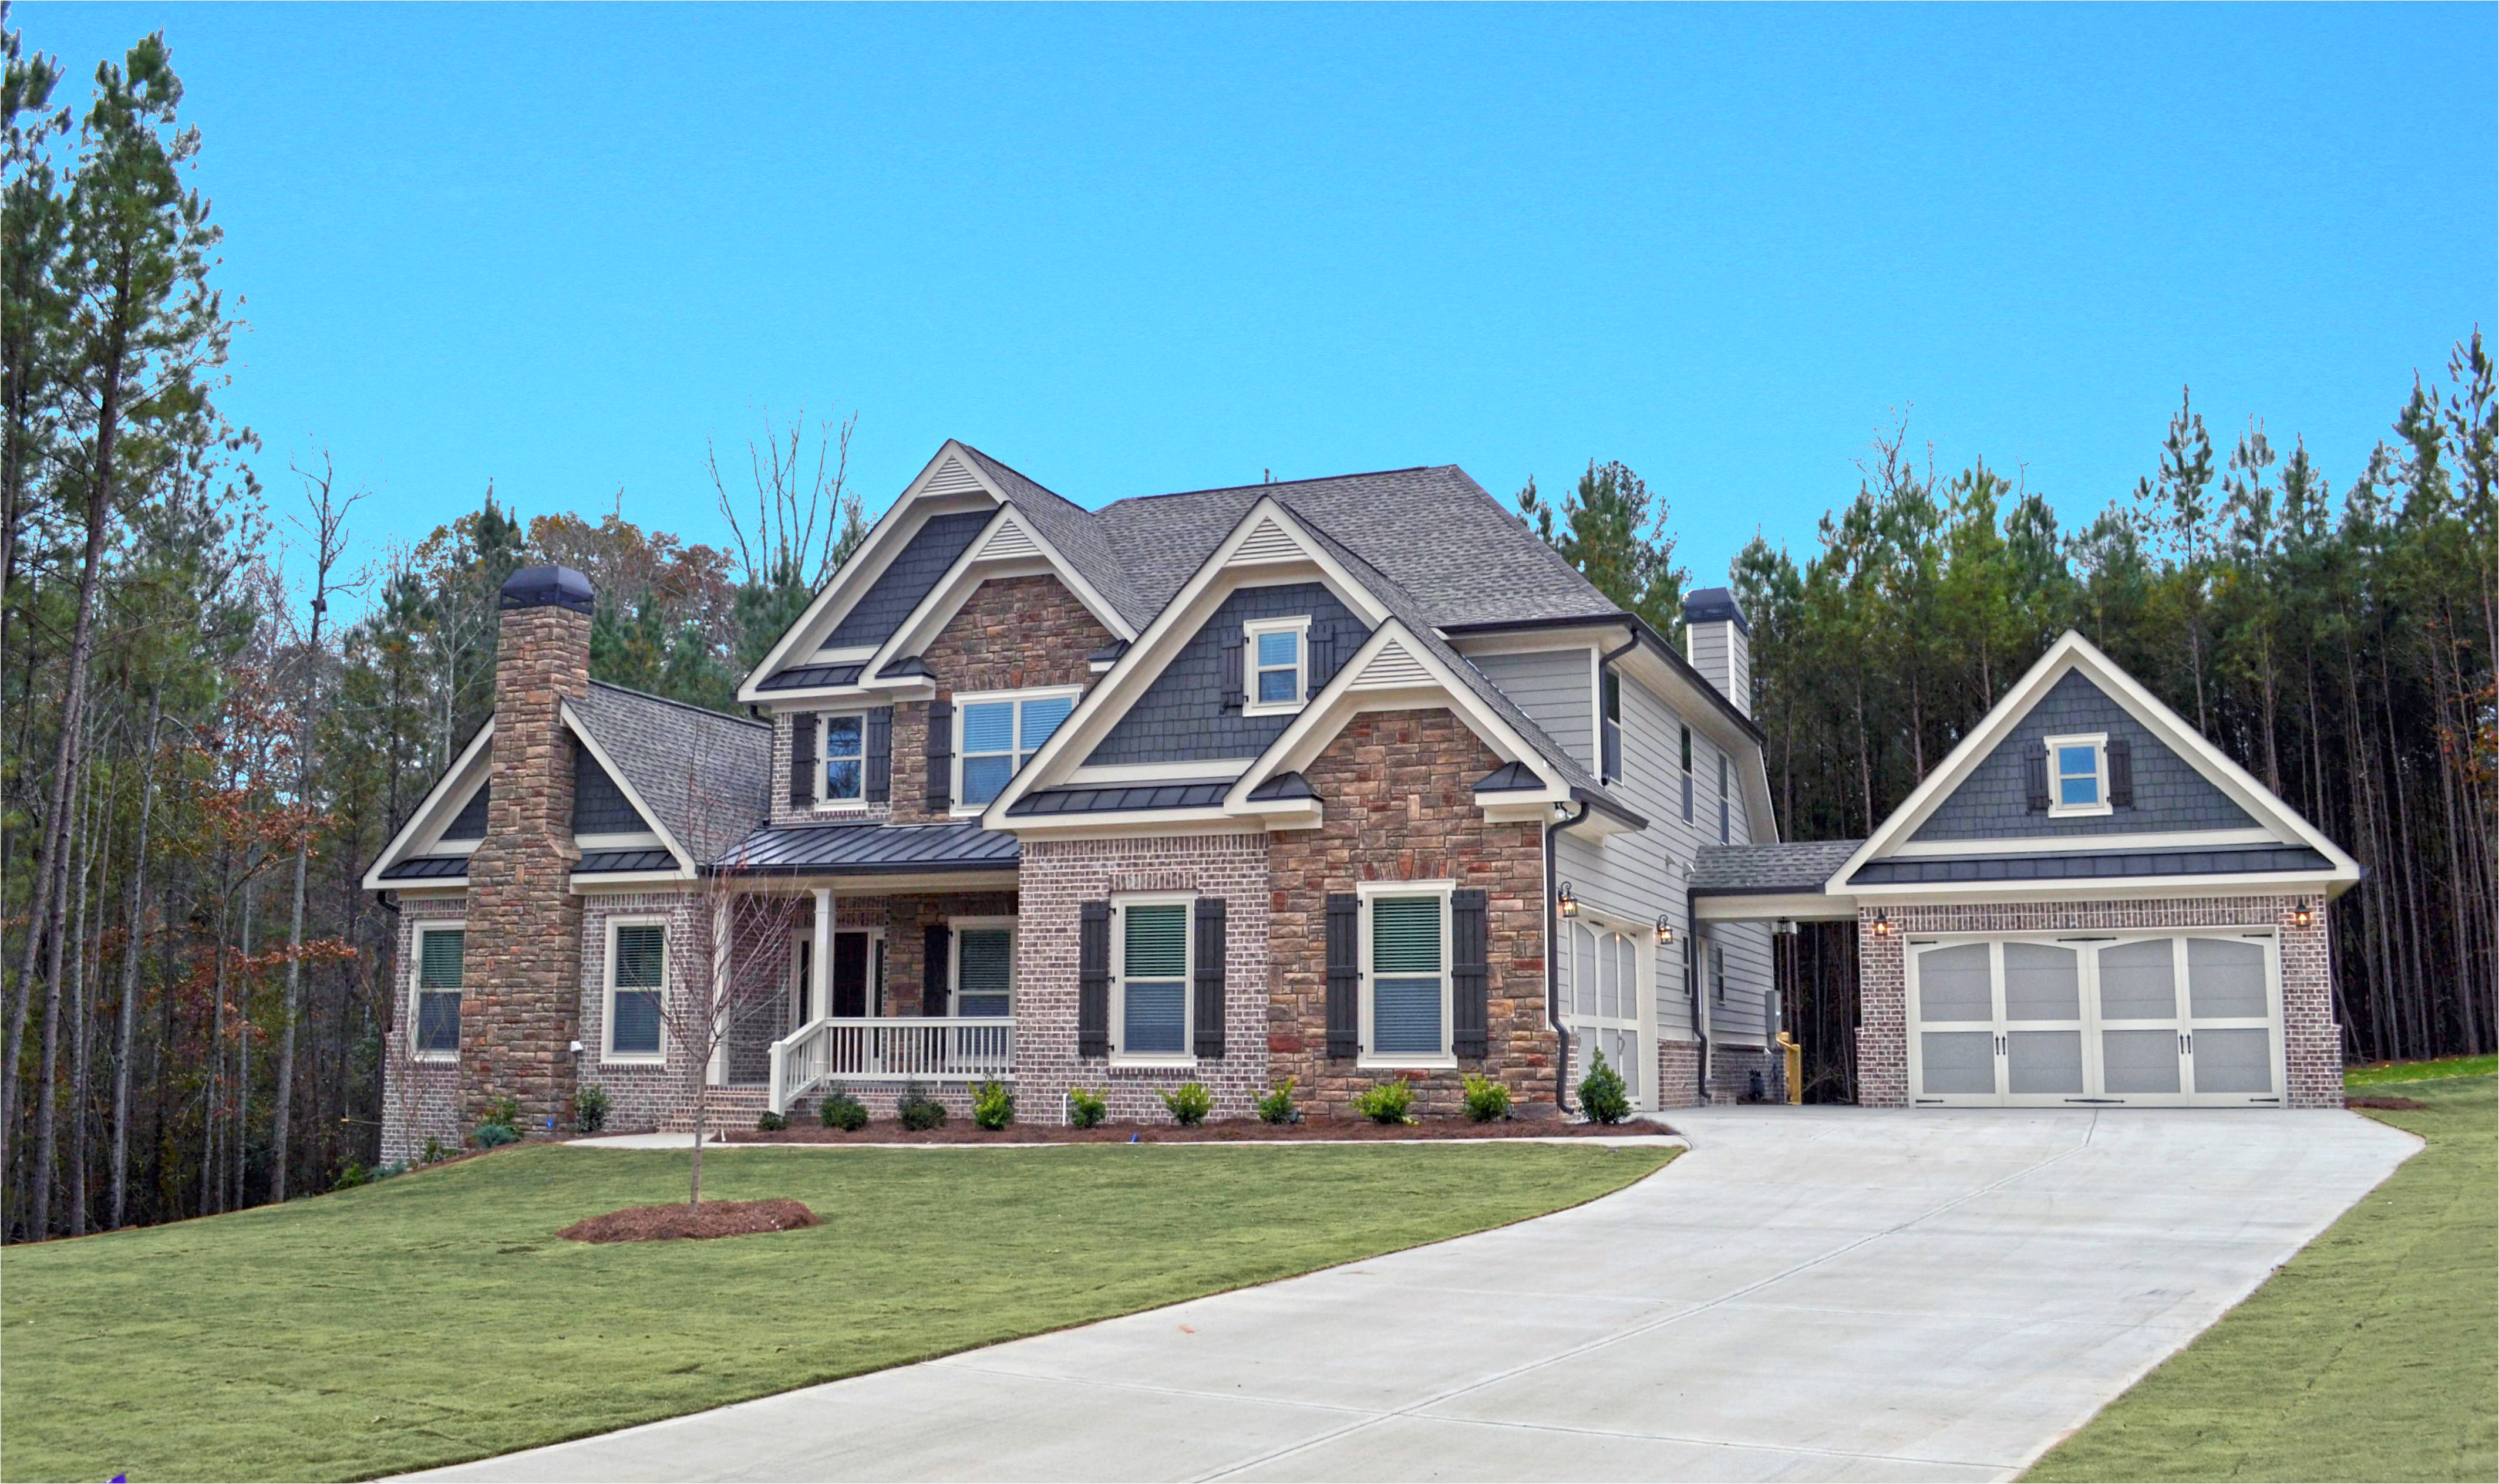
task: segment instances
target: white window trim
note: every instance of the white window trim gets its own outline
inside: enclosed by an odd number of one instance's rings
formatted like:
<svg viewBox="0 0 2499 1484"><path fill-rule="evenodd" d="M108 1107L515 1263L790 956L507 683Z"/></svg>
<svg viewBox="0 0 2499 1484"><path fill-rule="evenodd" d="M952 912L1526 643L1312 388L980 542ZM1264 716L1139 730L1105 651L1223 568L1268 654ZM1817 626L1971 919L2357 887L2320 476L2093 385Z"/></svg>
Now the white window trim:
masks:
<svg viewBox="0 0 2499 1484"><path fill-rule="evenodd" d="M1139 892L1117 894L1112 899L1112 937L1109 1032L1112 1045L1108 1062L1115 1066L1171 1069L1194 1069L1199 1063L1193 1052L1195 1027L1194 981L1196 935L1193 892ZM1183 973L1183 1052L1178 1054L1161 1052L1130 1053L1124 1050L1125 913L1129 907L1177 905L1183 908L1184 935Z"/></svg>
<svg viewBox="0 0 2499 1484"><path fill-rule="evenodd" d="M976 817L986 812L995 799L971 804L964 801L963 777L965 758L963 744L965 717L968 706L1005 701L1014 703L1015 747L1010 755L1011 760L1038 753L1041 743L1026 747L1022 733L1022 701L1062 697L1081 703L1087 689L1082 685L1028 688L1022 690L959 693L952 697L953 749L950 763L951 817L962 818ZM1010 784L1023 764L1014 761L1009 777Z"/></svg>
<svg viewBox="0 0 2499 1484"><path fill-rule="evenodd" d="M1019 919L1013 916L966 916L948 918L951 935L949 961L949 1004L958 1012L951 1018L958 1018L961 993L960 975L963 960L960 938L963 930L1006 930L1010 938L1009 951L1008 1019L1014 1018L1020 996L1020 984L1016 964Z"/></svg>
<svg viewBox="0 0 2499 1484"><path fill-rule="evenodd" d="M424 936L431 932L460 931L464 936L463 985L461 989L463 1023L465 1028L466 1005L465 977L465 935L467 924L465 918L420 919L413 924L408 968L408 1015L406 1044L410 1060L434 1064L457 1063L459 1056L458 1048L447 1051L417 1049L417 1036L422 993L421 981Z"/></svg>
<svg viewBox="0 0 2499 1484"><path fill-rule="evenodd" d="M813 763L815 809L821 813L863 813L870 807L865 797L865 785L867 755L865 729L867 715L865 710L854 708L836 708L813 713L816 730L815 758ZM860 722L860 793L858 799L837 799L827 797L827 764L828 760L824 744L826 723L833 717L857 716Z"/></svg>
<svg viewBox="0 0 2499 1484"><path fill-rule="evenodd" d="M668 943L668 919L665 914L618 915L608 919L603 929L605 942L602 968L602 1014L600 1058L602 1064L633 1065L664 1065L667 1059L669 1030L666 1019L667 999L672 978L673 946ZM617 948L619 929L630 926L659 926L663 934L660 1046L657 1052L618 1052L614 1048Z"/></svg>
<svg viewBox="0 0 2499 1484"><path fill-rule="evenodd" d="M1248 621L1244 626L1245 638L1242 716L1249 717L1298 714L1308 703L1310 656L1309 635L1312 620L1308 615L1288 618ZM1296 635L1295 694L1290 701L1262 702L1257 699L1260 667L1257 661L1257 641L1262 634L1287 632Z"/></svg>
<svg viewBox="0 0 2499 1484"><path fill-rule="evenodd" d="M1450 880L1363 882L1356 886L1360 900L1358 960L1360 1051L1355 1062L1359 1069L1401 1070L1444 1070L1457 1067L1453 1047L1453 895L1457 884ZM1441 1025L1443 1045L1452 1048L1438 1054L1376 1054L1372 1049L1374 1040L1373 903L1379 897L1437 896L1441 899Z"/></svg>
<svg viewBox="0 0 2499 1484"><path fill-rule="evenodd" d="M2054 736L2044 738L2049 794L2048 817L2053 818L2079 818L2112 815L2113 807L2109 800L2109 787L2106 732ZM2062 802L2061 776L2059 770L2059 748L2090 745L2093 753L2096 802L2089 805L2067 805Z"/></svg>

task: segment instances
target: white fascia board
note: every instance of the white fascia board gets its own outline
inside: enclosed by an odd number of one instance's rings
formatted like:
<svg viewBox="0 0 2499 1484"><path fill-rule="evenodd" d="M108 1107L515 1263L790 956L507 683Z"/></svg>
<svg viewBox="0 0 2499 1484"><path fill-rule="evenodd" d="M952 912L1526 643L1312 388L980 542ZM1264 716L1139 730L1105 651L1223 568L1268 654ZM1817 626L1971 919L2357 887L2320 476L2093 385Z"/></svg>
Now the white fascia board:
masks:
<svg viewBox="0 0 2499 1484"><path fill-rule="evenodd" d="M1678 720L1720 750L1738 757L1761 755L1762 744L1728 718L1719 696L1703 682L1697 683L1643 643L1614 661L1616 667L1637 678L1675 713Z"/></svg>
<svg viewBox="0 0 2499 1484"><path fill-rule="evenodd" d="M668 879L692 878L696 864L691 853L673 836L659 814L637 790L627 774L599 743L571 706L568 699L560 705L562 718L579 742L588 749L658 838L659 843L678 861L678 872L668 874ZM619 873L637 875L646 873Z"/></svg>
<svg viewBox="0 0 2499 1484"><path fill-rule="evenodd" d="M1215 807L1207 808L1103 812L1086 815L1065 814L1019 818L1003 827L1021 840L1074 837L1090 838L1218 834L1252 834L1264 832L1267 826L1257 820L1241 818Z"/></svg>
<svg viewBox="0 0 2499 1484"><path fill-rule="evenodd" d="M1853 920L1857 915L1855 900L1851 896L1813 892L1779 892L1692 896L1693 918L1702 922L1736 922L1788 920Z"/></svg>
<svg viewBox="0 0 2499 1484"><path fill-rule="evenodd" d="M1322 580L1340 601L1375 628L1388 618L1385 606L1313 540L1273 497L1261 496L1111 668L1091 689L1030 762L1019 770L982 818L984 827L1003 830L1006 806L1039 788L1060 786L1076 760L1087 756L1232 591L1219 585L1233 555L1266 518L1302 545ZM1271 582L1277 566L1251 565L1234 569Z"/></svg>
<svg viewBox="0 0 2499 1484"><path fill-rule="evenodd" d="M697 880L693 871L635 871L628 872L572 873L568 887L573 894L586 894L601 890L642 889L652 886L685 886Z"/></svg>
<svg viewBox="0 0 2499 1484"><path fill-rule="evenodd" d="M362 883L365 890L401 889L381 880L380 871L408 855L421 853L411 849L418 841L435 839L456 813L448 807L454 797L465 804L470 790L459 785L471 772L472 762L485 771L492 759L485 757L495 729L491 716L482 726L369 868Z"/></svg>
<svg viewBox="0 0 2499 1484"><path fill-rule="evenodd" d="M1002 504L986 527L938 582L868 660L862 676L875 676L882 666L899 658L917 654L934 640L982 582L994 578L1053 575L1116 637L1128 641L1136 636L1123 617L1012 503ZM1001 557L991 551L1011 532L1040 553L1038 557L1023 553Z"/></svg>
<svg viewBox="0 0 2499 1484"><path fill-rule="evenodd" d="M956 439L949 438L867 532L860 545L739 686L736 698L743 702L767 703L775 693L758 693L762 679L809 658L849 607L874 584L929 516L1005 502L1003 498ZM977 497L952 495L921 500L921 491L954 456L989 495L985 502Z"/></svg>
<svg viewBox="0 0 2499 1484"><path fill-rule="evenodd" d="M1619 648L1626 630L1621 623L1591 624L1581 627L1526 629L1444 635L1452 648L1468 658L1526 653L1543 653L1589 649L1605 652Z"/></svg>
<svg viewBox="0 0 2499 1484"><path fill-rule="evenodd" d="M1120 764L1086 764L1072 769L1066 784L1071 787L1111 787L1142 784L1223 780L1235 779L1255 760L1245 758L1208 760Z"/></svg>
<svg viewBox="0 0 2499 1484"><path fill-rule="evenodd" d="M2043 836L1940 841L1906 841L1893 849L1885 858L1952 857L1986 855L2073 854L2083 852L2157 849L2194 850L2284 844L2273 830L2250 829Z"/></svg>

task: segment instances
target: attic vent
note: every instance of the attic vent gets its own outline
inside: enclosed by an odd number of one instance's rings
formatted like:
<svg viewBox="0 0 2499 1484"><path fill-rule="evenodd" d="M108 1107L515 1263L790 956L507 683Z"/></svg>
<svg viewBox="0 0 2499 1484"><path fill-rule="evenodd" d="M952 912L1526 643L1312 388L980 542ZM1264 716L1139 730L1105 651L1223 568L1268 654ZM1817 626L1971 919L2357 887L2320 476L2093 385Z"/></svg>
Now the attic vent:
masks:
<svg viewBox="0 0 2499 1484"><path fill-rule="evenodd" d="M923 488L924 495L948 495L978 492L984 489L978 479L959 458L950 457L936 471Z"/></svg>
<svg viewBox="0 0 2499 1484"><path fill-rule="evenodd" d="M1306 555L1303 548L1271 517L1262 520L1260 524L1236 550L1230 561L1235 564L1261 563L1300 560Z"/></svg>
<svg viewBox="0 0 2499 1484"><path fill-rule="evenodd" d="M1366 664L1351 684L1351 689L1362 690L1389 689L1431 682L1431 676L1420 661L1398 640L1390 639Z"/></svg>
<svg viewBox="0 0 2499 1484"><path fill-rule="evenodd" d="M1010 517L995 530L981 551L982 558L987 559L1038 557L1042 554L1030 532L1020 520Z"/></svg>

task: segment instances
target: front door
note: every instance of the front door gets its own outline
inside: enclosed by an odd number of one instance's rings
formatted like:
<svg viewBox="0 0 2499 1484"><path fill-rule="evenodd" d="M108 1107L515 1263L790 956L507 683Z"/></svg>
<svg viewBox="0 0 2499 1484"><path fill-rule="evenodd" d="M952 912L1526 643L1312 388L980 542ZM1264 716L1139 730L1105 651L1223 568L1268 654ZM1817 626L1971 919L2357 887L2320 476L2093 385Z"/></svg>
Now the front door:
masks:
<svg viewBox="0 0 2499 1484"><path fill-rule="evenodd" d="M833 936L829 1015L837 1018L861 1018L868 1015L869 994L869 934L859 931L836 931Z"/></svg>

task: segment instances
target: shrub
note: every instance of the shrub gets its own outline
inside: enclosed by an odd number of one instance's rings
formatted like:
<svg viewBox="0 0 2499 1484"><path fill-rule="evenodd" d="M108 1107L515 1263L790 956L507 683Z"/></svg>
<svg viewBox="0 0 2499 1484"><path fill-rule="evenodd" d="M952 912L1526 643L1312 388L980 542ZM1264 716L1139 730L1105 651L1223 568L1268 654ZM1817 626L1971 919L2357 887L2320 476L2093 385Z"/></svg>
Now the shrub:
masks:
<svg viewBox="0 0 2499 1484"><path fill-rule="evenodd" d="M447 1157L449 1152L437 1138L428 1138L418 1160L418 1164L431 1164L439 1162Z"/></svg>
<svg viewBox="0 0 2499 1484"><path fill-rule="evenodd" d="M333 1190L341 1190L352 1188L369 1183L379 1177L377 1173L369 1173L360 1162L350 1159L341 1166L334 1182Z"/></svg>
<svg viewBox="0 0 2499 1484"><path fill-rule="evenodd" d="M1107 1113L1107 1100L1104 1095L1072 1086L1067 1095L1069 1120L1072 1126L1079 1128L1091 1128L1101 1123Z"/></svg>
<svg viewBox="0 0 2499 1484"><path fill-rule="evenodd" d="M853 1132L863 1129L869 1121L868 1110L848 1092L836 1089L828 1093L821 1106L820 1114L824 1126Z"/></svg>
<svg viewBox="0 0 2499 1484"><path fill-rule="evenodd" d="M917 1081L905 1083L897 1103L897 1117L903 1129L914 1132L932 1130L944 1124L948 1115L944 1104L929 1096Z"/></svg>
<svg viewBox="0 0 2499 1484"><path fill-rule="evenodd" d="M580 1087L575 1096L575 1119L577 1130L584 1135L598 1134L603 1129L612 1108L611 1096L602 1086L594 1083Z"/></svg>
<svg viewBox="0 0 2499 1484"><path fill-rule="evenodd" d="M1577 1087L1582 1112L1591 1119L1602 1124L1613 1124L1623 1122L1633 1112L1627 1086L1621 1075L1607 1063L1602 1051L1594 1052L1590 1071Z"/></svg>
<svg viewBox="0 0 2499 1484"><path fill-rule="evenodd" d="M520 1136L510 1125L490 1121L478 1125L472 1136L475 1143L482 1148L492 1148L519 1142Z"/></svg>
<svg viewBox="0 0 2499 1484"><path fill-rule="evenodd" d="M973 1120L979 1128L990 1131L1003 1130L1012 1122L1014 1112L1014 1096L1012 1090L993 1080L976 1084L973 1090Z"/></svg>
<svg viewBox="0 0 2499 1484"><path fill-rule="evenodd" d="M1352 1107L1357 1113L1383 1125L1414 1122L1412 1113L1413 1094L1412 1084L1403 1079L1392 1079L1376 1084L1353 1097Z"/></svg>
<svg viewBox="0 0 2499 1484"><path fill-rule="evenodd" d="M759 1115L756 1126L759 1132L771 1133L785 1131L788 1127L787 1115L767 1110Z"/></svg>
<svg viewBox="0 0 2499 1484"><path fill-rule="evenodd" d="M1511 1095L1506 1084L1477 1074L1469 1074L1464 1080L1464 1099L1468 1115L1477 1122L1507 1120L1510 1115Z"/></svg>
<svg viewBox="0 0 2499 1484"><path fill-rule="evenodd" d="M520 1112L516 1098L507 1096L498 1100L486 1117L486 1122L500 1125L513 1132L517 1139L520 1131Z"/></svg>
<svg viewBox="0 0 2499 1484"><path fill-rule="evenodd" d="M1302 1114L1291 1096L1296 1080L1288 1077L1282 1082L1255 1100L1255 1110L1261 1122L1278 1125L1301 1122Z"/></svg>
<svg viewBox="0 0 2499 1484"><path fill-rule="evenodd" d="M1159 1094L1165 1106L1181 1126L1191 1127L1201 1125L1212 1109L1212 1094L1203 1083L1192 1081Z"/></svg>

